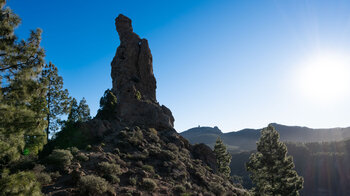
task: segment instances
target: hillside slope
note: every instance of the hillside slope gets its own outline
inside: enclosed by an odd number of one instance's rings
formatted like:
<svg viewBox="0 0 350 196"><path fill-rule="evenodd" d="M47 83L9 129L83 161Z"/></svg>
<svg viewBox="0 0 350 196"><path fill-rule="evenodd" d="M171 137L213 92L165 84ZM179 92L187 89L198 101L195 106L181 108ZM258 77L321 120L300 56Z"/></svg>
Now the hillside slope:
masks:
<svg viewBox="0 0 350 196"><path fill-rule="evenodd" d="M214 146L217 137L220 137L228 147L231 152L248 151L256 149L256 143L260 136L260 129L245 129L234 132L223 133L219 128L215 127L214 128L208 127L196 127L180 133L184 137L189 140L191 144L198 143L204 143L212 147ZM306 127L294 126L289 126L273 123L272 124L280 134L280 140L287 142L325 142L338 141L342 140L346 138L350 138L350 127L344 128L315 129Z"/></svg>
<svg viewBox="0 0 350 196"><path fill-rule="evenodd" d="M249 193L240 186L233 183L216 172L216 158L211 149L205 145L192 145L175 131L173 127L174 119L170 110L156 101L156 82L153 73L152 56L146 39L141 39L133 30L130 19L120 14L116 19L116 26L121 43L111 64L112 68L113 89L106 91L104 96L101 100L101 108L95 118L87 122L74 124L61 132L51 143L69 143L75 146L71 141L81 141L81 137L93 143L79 149L72 147L64 149L53 149L49 156L42 158L41 162L45 167L39 165L41 176L54 175L49 183L43 183L43 192L48 195L138 195L249 195Z"/></svg>

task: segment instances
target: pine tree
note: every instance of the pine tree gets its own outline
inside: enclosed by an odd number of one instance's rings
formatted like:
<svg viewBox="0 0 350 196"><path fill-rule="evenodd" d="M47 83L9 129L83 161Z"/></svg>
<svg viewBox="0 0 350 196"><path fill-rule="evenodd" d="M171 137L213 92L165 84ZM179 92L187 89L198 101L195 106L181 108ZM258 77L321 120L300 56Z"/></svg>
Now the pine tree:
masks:
<svg viewBox="0 0 350 196"><path fill-rule="evenodd" d="M40 46L41 34L41 30L32 31L27 41L23 40L19 41L14 34L14 29L20 24L20 18L12 12L10 8L5 8L5 0L0 0L0 167L2 168L19 158L24 149L31 154L36 154L42 148L46 141L46 136L44 131L46 124L44 119L45 109L45 89L40 83L38 79L43 65L44 51Z"/></svg>
<svg viewBox="0 0 350 196"><path fill-rule="evenodd" d="M78 115L79 117L78 110L78 104L76 99L74 98L72 98L70 105L70 109L68 110L70 110L67 120L67 122L71 122L73 123L78 121Z"/></svg>
<svg viewBox="0 0 350 196"><path fill-rule="evenodd" d="M226 147L220 137L218 137L216 141L216 143L214 147L214 153L216 156L217 162L218 172L224 176L228 179L230 178L230 175L231 171L229 166L230 166L231 159L232 157L227 151Z"/></svg>
<svg viewBox="0 0 350 196"><path fill-rule="evenodd" d="M257 152L251 155L249 161L246 165L247 169L251 174L250 176L252 180L256 187L254 191L257 195L282 196L290 196L299 195L299 191L303 186L303 178L298 175L294 169L294 164L291 156L287 156L287 148L285 144L279 141L279 134L273 126L269 125L269 126L261 131L261 135L260 139L257 143Z"/></svg>
<svg viewBox="0 0 350 196"><path fill-rule="evenodd" d="M88 107L87 102L85 98L83 97L81 101L79 102L78 111L79 116L78 119L79 122L86 122L91 119L89 105Z"/></svg>
<svg viewBox="0 0 350 196"><path fill-rule="evenodd" d="M107 89L104 93L104 95L100 100L100 108L98 111L96 116L97 118L107 120L113 118L114 115L113 114L115 110L117 102L117 98L111 90Z"/></svg>
<svg viewBox="0 0 350 196"><path fill-rule="evenodd" d="M70 108L70 112L68 116L68 120L66 120L70 123L81 122L85 122L91 119L89 106L88 106L84 97L79 103L79 105L78 105L76 100L74 97L71 102Z"/></svg>
<svg viewBox="0 0 350 196"><path fill-rule="evenodd" d="M0 0L0 170L1 174L0 181L0 185L1 195L42 195L40 189L40 185L37 181L34 174L30 172L22 172L12 173L7 168L21 157L21 153L36 155L46 142L46 135L44 130L46 127L45 115L46 111L46 101L45 99L46 89L39 80L39 77L44 64L44 50L40 47L41 35L41 30L32 31L28 40L18 40L14 33L14 29L20 24L20 18L12 12L10 8L5 8L5 0Z"/></svg>
<svg viewBox="0 0 350 196"><path fill-rule="evenodd" d="M56 66L50 62L49 64L46 64L42 72L41 82L45 85L47 89L46 96L47 108L47 112L46 116L47 126L46 130L47 140L49 137L50 133L56 132L59 127L60 120L60 116L68 113L68 108L70 100L68 90L63 88L63 78L58 75L58 70Z"/></svg>

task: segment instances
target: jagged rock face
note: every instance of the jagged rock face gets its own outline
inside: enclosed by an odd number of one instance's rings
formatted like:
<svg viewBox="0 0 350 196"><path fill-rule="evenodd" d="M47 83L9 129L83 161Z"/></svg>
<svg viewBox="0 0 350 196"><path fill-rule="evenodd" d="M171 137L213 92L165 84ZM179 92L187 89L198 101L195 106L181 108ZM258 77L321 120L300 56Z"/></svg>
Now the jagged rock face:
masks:
<svg viewBox="0 0 350 196"><path fill-rule="evenodd" d="M147 39L142 39L136 34L133 31L130 19L120 14L116 19L116 27L120 40L120 45L117 50L116 54L111 64L112 68L111 77L112 77L113 85L112 92L117 96L118 102L116 110L117 118L121 121L130 123L134 125L141 125L166 128L173 127L174 119L170 110L164 106L159 105L156 99L156 80L153 73L152 56Z"/></svg>

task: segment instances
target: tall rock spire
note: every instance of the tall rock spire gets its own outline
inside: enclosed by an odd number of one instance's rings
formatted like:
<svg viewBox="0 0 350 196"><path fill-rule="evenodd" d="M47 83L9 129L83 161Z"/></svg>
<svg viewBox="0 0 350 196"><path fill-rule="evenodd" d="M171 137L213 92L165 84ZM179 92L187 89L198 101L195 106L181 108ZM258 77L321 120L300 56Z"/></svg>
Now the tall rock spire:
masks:
<svg viewBox="0 0 350 196"><path fill-rule="evenodd" d="M111 76L113 84L112 91L117 97L118 101L116 113L120 121L138 125L143 125L155 127L173 127L174 119L170 110L164 106L159 105L156 99L156 80L153 73L152 55L148 43L147 39L141 39L137 34L133 32L131 21L128 17L120 14L115 21L116 28L119 35L120 43L115 56L111 64L112 68Z"/></svg>

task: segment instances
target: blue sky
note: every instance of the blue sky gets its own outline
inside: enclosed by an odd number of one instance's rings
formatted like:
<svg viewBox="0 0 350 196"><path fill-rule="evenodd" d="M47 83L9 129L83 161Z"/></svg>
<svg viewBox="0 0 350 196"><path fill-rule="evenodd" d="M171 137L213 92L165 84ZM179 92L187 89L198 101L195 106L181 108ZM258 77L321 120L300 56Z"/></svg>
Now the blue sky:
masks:
<svg viewBox="0 0 350 196"><path fill-rule="evenodd" d="M46 61L51 61L57 66L67 88L72 96L78 99L86 98L92 114L96 114L100 98L107 88L111 88L110 63L119 44L119 40L114 24L115 17L120 13L132 18L134 31L142 37L148 39L153 56L154 73L157 80L157 97L159 102L171 109L175 118L175 127L179 132L195 126L217 126L224 131L236 131L243 128L261 128L272 122L290 125L299 125L317 128L350 126L350 93L346 78L350 78L348 58L350 50L350 1L345 1L263 0L237 1L226 0L178 1L132 1L106 0L100 1L84 0L30 0L8 0L8 4L22 19L22 24L16 31L20 38L27 38L30 30L38 27L43 29L42 45L46 51ZM320 66L316 62L325 62L324 56L332 62L322 71L317 71ZM343 67L333 72L336 67Z"/></svg>

